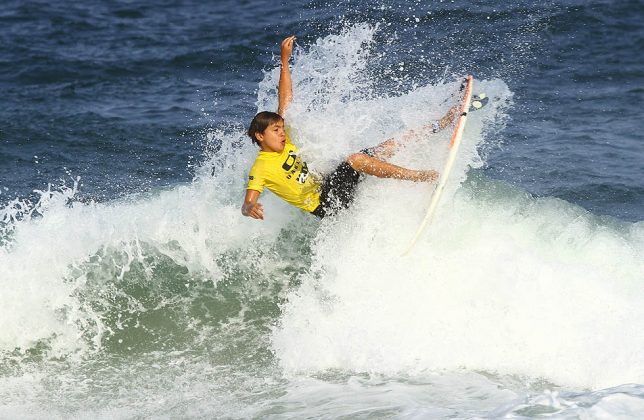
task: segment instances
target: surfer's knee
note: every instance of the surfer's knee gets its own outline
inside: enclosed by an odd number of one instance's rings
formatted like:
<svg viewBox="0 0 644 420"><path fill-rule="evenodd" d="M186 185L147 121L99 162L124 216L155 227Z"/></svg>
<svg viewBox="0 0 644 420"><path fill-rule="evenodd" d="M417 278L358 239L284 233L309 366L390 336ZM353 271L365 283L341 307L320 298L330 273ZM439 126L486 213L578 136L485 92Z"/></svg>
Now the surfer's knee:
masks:
<svg viewBox="0 0 644 420"><path fill-rule="evenodd" d="M354 169L357 170L365 165L370 158L369 156L363 153L354 153L346 158L346 162Z"/></svg>

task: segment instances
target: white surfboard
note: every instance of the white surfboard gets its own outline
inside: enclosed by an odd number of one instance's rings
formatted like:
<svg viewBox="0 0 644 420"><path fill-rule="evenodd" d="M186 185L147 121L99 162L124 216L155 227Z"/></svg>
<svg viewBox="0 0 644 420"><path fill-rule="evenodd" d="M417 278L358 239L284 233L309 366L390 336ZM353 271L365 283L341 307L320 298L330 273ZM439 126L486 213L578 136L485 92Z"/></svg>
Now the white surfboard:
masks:
<svg viewBox="0 0 644 420"><path fill-rule="evenodd" d="M467 76L464 96L460 108L460 113L453 132L449 145L449 153L444 166L440 174L438 184L432 196L431 201L426 214L422 222L413 238L402 255L408 255L425 229L431 222L434 213L440 201L441 196L456 158L461 141L462 134L464 129L470 104L472 94L473 76Z"/></svg>

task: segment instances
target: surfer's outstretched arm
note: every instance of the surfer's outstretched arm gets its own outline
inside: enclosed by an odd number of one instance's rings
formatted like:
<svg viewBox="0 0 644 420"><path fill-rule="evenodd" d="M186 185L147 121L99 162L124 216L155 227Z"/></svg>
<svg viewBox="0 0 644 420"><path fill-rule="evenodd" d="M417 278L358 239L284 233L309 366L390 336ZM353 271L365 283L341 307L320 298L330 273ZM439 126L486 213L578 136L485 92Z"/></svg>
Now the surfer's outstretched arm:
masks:
<svg viewBox="0 0 644 420"><path fill-rule="evenodd" d="M278 88L279 104L277 113L283 117L286 110L292 99L292 84L291 75L289 67L289 60L292 53L295 37L294 35L283 39L281 46L281 68Z"/></svg>

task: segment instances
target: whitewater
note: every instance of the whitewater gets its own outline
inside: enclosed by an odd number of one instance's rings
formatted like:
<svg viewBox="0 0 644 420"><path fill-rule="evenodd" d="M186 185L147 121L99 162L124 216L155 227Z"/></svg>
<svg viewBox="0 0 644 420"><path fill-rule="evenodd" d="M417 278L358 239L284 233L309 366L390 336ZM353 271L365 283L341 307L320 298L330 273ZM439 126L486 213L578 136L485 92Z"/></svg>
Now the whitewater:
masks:
<svg viewBox="0 0 644 420"><path fill-rule="evenodd" d="M432 192L428 185L370 178L361 183L353 207L321 221L287 206L269 193L261 197L267 212L263 223L240 216L246 174L257 152L239 123L213 129L206 134L206 156L190 182L104 202L78 200L78 179L38 192L39 200L14 199L0 211L0 402L0 417L66 418L197 417L244 418L458 418L489 417L634 418L644 412L644 224L596 215L563 199L533 196L515 185L484 176L487 153L510 121L515 96L503 80L475 78L475 92L483 91L493 99L488 106L469 115L459 157L434 221L408 256L400 256L423 218ZM385 54L374 48L378 25L356 24L296 48L292 69L295 97L286 117L294 141L313 171L326 172L348 154L441 117L448 110L462 75L446 74L439 80L416 85L400 80L401 90L383 92L369 68ZM413 136L394 158L393 163L415 168L440 168L449 133ZM276 109L279 68L267 68L257 90L257 110Z"/></svg>

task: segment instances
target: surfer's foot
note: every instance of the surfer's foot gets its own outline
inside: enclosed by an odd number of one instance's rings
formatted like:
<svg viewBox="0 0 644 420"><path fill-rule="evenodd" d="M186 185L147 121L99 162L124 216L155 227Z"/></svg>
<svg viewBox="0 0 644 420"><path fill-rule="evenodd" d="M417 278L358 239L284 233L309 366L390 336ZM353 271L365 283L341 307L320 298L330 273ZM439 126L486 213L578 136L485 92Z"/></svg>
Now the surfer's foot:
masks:
<svg viewBox="0 0 644 420"><path fill-rule="evenodd" d="M472 98L471 103L469 110L470 111L475 111L485 106L489 101L489 99L485 93L479 93L478 95L474 95Z"/></svg>
<svg viewBox="0 0 644 420"><path fill-rule="evenodd" d="M416 176L414 180L412 181L419 182L426 182L433 183L437 182L438 178L439 178L439 174L437 171L433 170L425 170L423 171L414 171L416 172Z"/></svg>

